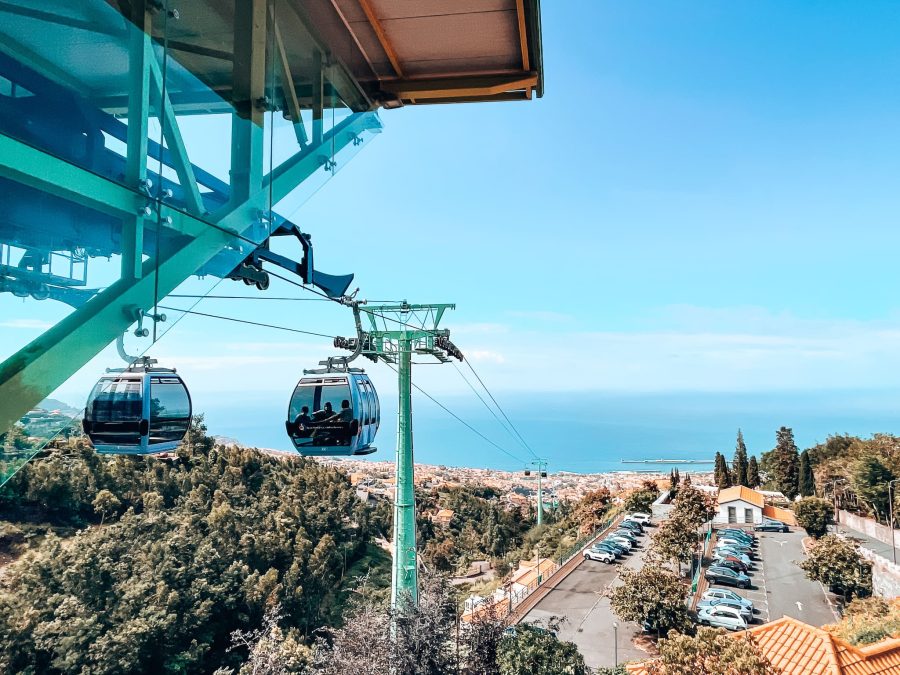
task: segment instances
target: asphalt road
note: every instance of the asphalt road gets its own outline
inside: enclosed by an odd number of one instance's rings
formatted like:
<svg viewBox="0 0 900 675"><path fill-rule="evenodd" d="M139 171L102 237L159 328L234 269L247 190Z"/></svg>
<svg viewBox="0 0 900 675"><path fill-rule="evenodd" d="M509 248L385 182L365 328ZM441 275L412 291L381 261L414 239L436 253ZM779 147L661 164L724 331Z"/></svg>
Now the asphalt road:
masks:
<svg viewBox="0 0 900 675"><path fill-rule="evenodd" d="M619 663L646 658L647 654L634 647L631 643L632 637L640 632L638 624L622 623L616 631L612 625L616 620L605 592L616 579L618 568L623 565L632 568L640 567L644 552L649 542L649 535L654 531L651 527L641 540L643 546L613 565L588 560L584 562L534 607L522 621L527 622L539 621L555 617L565 617L565 621L559 633L559 638L576 644L584 657L587 665L592 668L614 666L617 658Z"/></svg>
<svg viewBox="0 0 900 675"><path fill-rule="evenodd" d="M787 615L815 626L836 622L837 618L820 583L808 579L796 563L805 559L801 543L805 533L801 528L788 533L758 533L759 542L757 571L753 574L753 590L764 591L768 621Z"/></svg>

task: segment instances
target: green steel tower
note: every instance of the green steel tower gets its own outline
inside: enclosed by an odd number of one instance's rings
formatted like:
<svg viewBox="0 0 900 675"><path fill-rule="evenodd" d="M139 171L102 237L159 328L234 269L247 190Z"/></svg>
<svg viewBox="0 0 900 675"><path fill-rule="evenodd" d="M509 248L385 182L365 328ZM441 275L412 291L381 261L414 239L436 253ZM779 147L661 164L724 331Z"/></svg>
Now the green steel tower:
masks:
<svg viewBox="0 0 900 675"><path fill-rule="evenodd" d="M531 462L531 465L537 467L537 479L538 483L537 488L537 525L542 525L543 521L543 503L542 478L546 477L547 475L546 471L548 462L546 459L538 459ZM526 471L526 475L528 475L529 471Z"/></svg>
<svg viewBox="0 0 900 675"><path fill-rule="evenodd" d="M414 489L414 465L411 386L412 354L435 357L441 363L449 362L450 356L462 360L462 355L449 339L449 331L438 327L445 311L456 307L452 304L409 304L405 301L398 304L359 307L360 311L368 317L370 325L367 335L364 353L371 358L380 359L390 364L396 364L399 397L396 457L391 606L395 608L407 599L416 604L418 600L415 494Z"/></svg>

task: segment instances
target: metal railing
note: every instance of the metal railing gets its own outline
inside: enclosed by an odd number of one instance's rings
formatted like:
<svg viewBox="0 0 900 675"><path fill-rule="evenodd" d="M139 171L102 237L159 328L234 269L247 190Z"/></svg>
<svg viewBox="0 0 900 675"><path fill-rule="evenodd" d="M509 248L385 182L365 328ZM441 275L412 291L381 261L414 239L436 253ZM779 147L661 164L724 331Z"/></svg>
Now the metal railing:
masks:
<svg viewBox="0 0 900 675"><path fill-rule="evenodd" d="M610 528L621 515L617 513L608 518L596 529L591 533L579 539L563 554L551 559L538 557L538 577L520 590L513 591L511 587L508 593L510 600L507 616L513 613L518 606L530 595L549 580L564 566L574 558L582 554L583 550ZM546 574L541 574L540 565L540 560L551 560L553 564Z"/></svg>

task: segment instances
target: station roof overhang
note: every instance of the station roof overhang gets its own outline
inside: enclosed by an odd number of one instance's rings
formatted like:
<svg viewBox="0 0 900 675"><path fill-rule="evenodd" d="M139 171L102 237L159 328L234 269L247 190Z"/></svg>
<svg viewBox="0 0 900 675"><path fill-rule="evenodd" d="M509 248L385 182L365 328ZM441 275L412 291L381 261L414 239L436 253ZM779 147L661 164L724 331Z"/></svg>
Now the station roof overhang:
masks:
<svg viewBox="0 0 900 675"><path fill-rule="evenodd" d="M280 57L290 73L301 107L311 106L313 72L318 66L317 53L324 55L329 73L323 93L328 106L343 105L355 111L438 103L525 100L543 95L540 0L198 0L179 4L176 18L167 21L159 10L148 29L160 45L166 45L180 68L171 70L168 85L175 108L181 114L216 110L216 101L198 92L197 80L224 103L235 99L233 74L238 52ZM138 4L155 7L161 3L150 0L6 0L0 3L0 49L102 104L106 110L123 112L126 99L129 63L121 18L131 18ZM238 27L243 6L266 5L268 22L253 45L238 45L251 39Z"/></svg>
<svg viewBox="0 0 900 675"><path fill-rule="evenodd" d="M306 0L304 7L311 21L335 55L351 72L375 105L387 107L441 103L517 100L525 100L543 95L543 67L539 0Z"/></svg>

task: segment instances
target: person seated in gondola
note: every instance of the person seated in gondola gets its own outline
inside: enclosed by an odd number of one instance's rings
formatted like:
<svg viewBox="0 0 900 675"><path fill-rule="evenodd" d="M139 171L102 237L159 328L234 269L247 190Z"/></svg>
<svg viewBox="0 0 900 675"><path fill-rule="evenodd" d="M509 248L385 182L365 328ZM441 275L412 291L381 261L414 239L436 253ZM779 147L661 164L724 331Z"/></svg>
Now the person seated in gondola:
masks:
<svg viewBox="0 0 900 675"><path fill-rule="evenodd" d="M331 429L327 428L335 416L334 410L331 402L325 402L323 408L313 412L311 424L313 428L311 436L313 439L313 444L317 446L333 445L333 434Z"/></svg>
<svg viewBox="0 0 900 675"><path fill-rule="evenodd" d="M331 419L334 415L333 407L330 401L324 403L323 409L317 410L313 413L312 422L319 423Z"/></svg>
<svg viewBox="0 0 900 675"><path fill-rule="evenodd" d="M341 445L349 445L350 441L350 433L351 423L353 419L353 412L350 406L350 401L345 399L341 404L341 410L330 419L333 421L339 423L340 429L337 433L338 441Z"/></svg>
<svg viewBox="0 0 900 675"><path fill-rule="evenodd" d="M312 432L310 426L312 419L309 414L309 410L308 406L303 406L299 414L294 421L296 435L301 438L305 438L310 436Z"/></svg>

